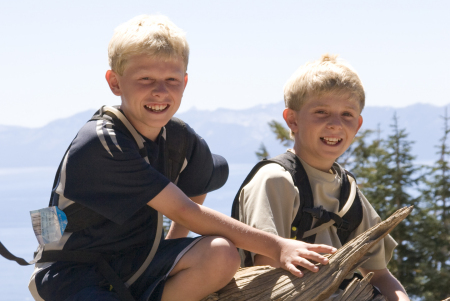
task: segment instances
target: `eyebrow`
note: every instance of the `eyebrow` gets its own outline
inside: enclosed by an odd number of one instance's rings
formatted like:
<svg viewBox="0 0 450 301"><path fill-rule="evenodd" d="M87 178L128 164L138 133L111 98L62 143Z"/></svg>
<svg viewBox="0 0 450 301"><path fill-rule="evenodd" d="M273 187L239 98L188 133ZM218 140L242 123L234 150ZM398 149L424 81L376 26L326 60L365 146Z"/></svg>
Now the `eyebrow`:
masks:
<svg viewBox="0 0 450 301"><path fill-rule="evenodd" d="M323 104L319 102L318 101L316 105L311 108L315 109L313 108L323 107L327 108L331 106L327 104ZM348 109L356 110L357 112L357 106L347 105L343 106Z"/></svg>

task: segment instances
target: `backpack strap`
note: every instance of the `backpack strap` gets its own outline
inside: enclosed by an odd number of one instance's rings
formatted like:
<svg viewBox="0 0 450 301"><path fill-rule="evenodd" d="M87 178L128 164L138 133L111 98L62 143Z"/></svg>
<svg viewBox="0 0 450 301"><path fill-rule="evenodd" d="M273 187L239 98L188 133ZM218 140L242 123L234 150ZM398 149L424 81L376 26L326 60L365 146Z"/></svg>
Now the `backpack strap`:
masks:
<svg viewBox="0 0 450 301"><path fill-rule="evenodd" d="M351 190L347 201L346 202L344 207L337 214L332 212L326 211L322 206L304 210L320 221L329 220L310 230L305 232L303 237L307 237L318 233L331 226L335 224L338 229L348 230L349 224L347 221L342 218L348 211L353 204L356 194L356 182L352 178L351 185Z"/></svg>
<svg viewBox="0 0 450 301"><path fill-rule="evenodd" d="M183 171L187 164L186 158L188 146L188 132L186 124L182 120L175 117L172 117L165 127L165 161L166 159L165 170L166 176L175 184L177 184L179 178L179 174Z"/></svg>
<svg viewBox="0 0 450 301"><path fill-rule="evenodd" d="M301 240L308 243L314 243L315 235L311 236L305 237L304 233L311 228L313 220L312 216L308 213L308 209L312 209L314 206L314 201L310 183L306 172L298 157L293 153L289 151L272 159L274 161L282 166L291 174L294 184L299 190L300 205L296 215L291 225L291 238L294 239Z"/></svg>
<svg viewBox="0 0 450 301"><path fill-rule="evenodd" d="M291 238L295 239L302 238L304 230L310 228L313 220L311 215L303 211L304 208L313 208L313 200L312 193L308 178L304 169L296 155L289 152L284 153L271 159L264 159L255 165L246 178L238 191L233 202L231 216L239 221L239 198L241 191L253 178L260 168L271 163L275 163L284 167L291 175L294 181L294 185L298 187L300 195L300 207L291 227ZM250 251L243 250L245 255L244 262L245 267L254 266ZM309 237L306 242L313 242L314 237Z"/></svg>
<svg viewBox="0 0 450 301"><path fill-rule="evenodd" d="M363 212L362 205L360 197L360 192L354 175L342 167L336 162L333 166L340 175L342 180L341 188L340 203L340 209L344 206L343 201L348 199L348 187L350 187L349 183L352 179L355 183L356 187L356 191L355 198L352 205L348 210L346 214L341 217L349 223L347 229L337 227L337 233L342 245L343 245L347 242L350 235L360 224L363 218Z"/></svg>
<svg viewBox="0 0 450 301"><path fill-rule="evenodd" d="M333 225L337 228L337 234L343 246L346 243L351 233L358 227L362 220L362 207L359 195L359 190L356 184L355 177L349 172L343 168L338 163L334 163L333 166L334 170L338 173L341 179L341 187L339 199L339 212L337 213L327 211L321 206L305 210L318 220L314 228L304 233L304 238L314 235Z"/></svg>
<svg viewBox="0 0 450 301"><path fill-rule="evenodd" d="M249 173L239 189L234 199L232 206L231 217L237 220L239 220L240 209L239 202L239 197L242 189L252 180L254 176L259 170L259 169L268 164L272 163L276 163L277 162L271 160L265 159L263 159L263 160L257 163ZM254 265L252 257L250 252L246 250L243 250L244 254L244 265L245 267L249 267Z"/></svg>

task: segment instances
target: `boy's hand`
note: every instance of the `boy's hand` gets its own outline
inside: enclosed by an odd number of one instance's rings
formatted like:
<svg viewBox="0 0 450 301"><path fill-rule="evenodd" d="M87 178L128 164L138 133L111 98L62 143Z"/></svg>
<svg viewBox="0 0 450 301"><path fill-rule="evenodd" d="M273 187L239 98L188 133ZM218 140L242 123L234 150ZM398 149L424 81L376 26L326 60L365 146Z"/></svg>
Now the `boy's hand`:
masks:
<svg viewBox="0 0 450 301"><path fill-rule="evenodd" d="M316 272L320 269L313 263L311 261L325 265L330 261L325 257L317 253L335 253L337 249L328 245L314 244L310 244L299 241L287 239L282 239L280 244L281 250L280 259L281 267L287 270L296 276L301 277L303 276L303 272L297 267L303 267L313 272Z"/></svg>

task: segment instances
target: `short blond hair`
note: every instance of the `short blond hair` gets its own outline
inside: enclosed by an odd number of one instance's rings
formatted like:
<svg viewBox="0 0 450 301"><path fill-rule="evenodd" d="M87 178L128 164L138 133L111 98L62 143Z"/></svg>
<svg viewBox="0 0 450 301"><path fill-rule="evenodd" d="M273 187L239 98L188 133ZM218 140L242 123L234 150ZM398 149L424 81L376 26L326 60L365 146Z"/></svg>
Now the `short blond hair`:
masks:
<svg viewBox="0 0 450 301"><path fill-rule="evenodd" d="M152 16L144 15L140 15L122 24L115 29L114 34L109 43L108 50L109 64L112 70L123 76L123 74L127 61L131 56L144 54L167 60L178 59L182 59L185 65L185 71L187 69L189 54L189 47L184 32L173 23L166 16L158 15Z"/></svg>
<svg viewBox="0 0 450 301"><path fill-rule="evenodd" d="M363 86L359 77L354 69L346 63L337 59L337 55L324 54L319 60L305 64L296 71L287 82L284 87L284 99L286 108L298 111L309 97L319 97L331 93L341 95L350 94L352 98L359 102L360 110L363 110L365 103L365 94Z"/></svg>

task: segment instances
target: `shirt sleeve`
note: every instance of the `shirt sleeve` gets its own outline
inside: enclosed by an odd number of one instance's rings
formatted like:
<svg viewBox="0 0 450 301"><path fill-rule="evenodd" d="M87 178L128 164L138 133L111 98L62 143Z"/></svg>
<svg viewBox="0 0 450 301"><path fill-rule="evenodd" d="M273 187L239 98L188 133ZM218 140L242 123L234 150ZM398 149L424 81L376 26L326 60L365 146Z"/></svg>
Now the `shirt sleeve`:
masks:
<svg viewBox="0 0 450 301"><path fill-rule="evenodd" d="M250 182L241 190L239 198L240 206L240 221L255 228L286 238L290 238L291 224L298 210L300 203L298 190L294 185L291 175L281 166L275 163L271 163L264 166L258 171Z"/></svg>
<svg viewBox="0 0 450 301"><path fill-rule="evenodd" d="M63 183L58 186L57 193L90 209L119 224L123 223L144 206L168 185L169 180L161 174L141 157L135 142L128 134L113 126L110 122L100 120L88 122L80 131L73 143L66 157L66 162L63 166L61 173L61 179Z"/></svg>
<svg viewBox="0 0 450 301"><path fill-rule="evenodd" d="M212 154L205 140L201 137L190 127L187 125L189 145L186 158L187 164L184 170L181 173L177 185L188 197L198 196L215 190L223 186L227 180L229 171L227 161L222 157L218 155Z"/></svg>
<svg viewBox="0 0 450 301"><path fill-rule="evenodd" d="M392 257L393 251L397 244L393 238L389 234L381 240L371 249L366 253L365 258L369 257L371 258L360 267L371 270L378 270L386 268L388 263ZM356 237L368 229L381 222L381 219L377 213L373 208L369 202L362 193L358 190L363 210L363 218L359 226L353 231L349 237L349 241L350 240Z"/></svg>

